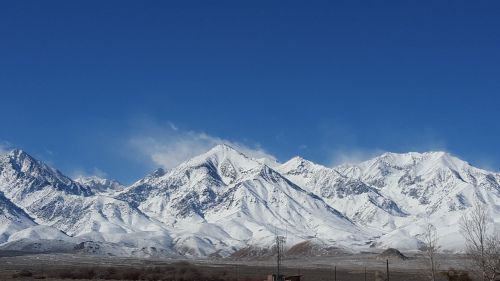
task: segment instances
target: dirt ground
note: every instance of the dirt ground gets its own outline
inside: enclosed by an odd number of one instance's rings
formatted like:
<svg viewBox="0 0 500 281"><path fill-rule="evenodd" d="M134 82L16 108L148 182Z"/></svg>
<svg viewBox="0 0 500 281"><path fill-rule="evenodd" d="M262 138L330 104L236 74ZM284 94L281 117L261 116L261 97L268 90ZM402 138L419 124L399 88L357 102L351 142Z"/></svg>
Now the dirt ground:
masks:
<svg viewBox="0 0 500 281"><path fill-rule="evenodd" d="M38 277L47 280L63 280L57 277L47 278L54 272L68 271L80 268L99 268L103 270L112 267L119 271L131 268L150 268L155 267L160 268L175 265L180 261L169 259L146 259L90 256L63 254L38 254L34 255L8 256L0 257L0 280L33 280ZM371 280L375 280L376 273L385 279L386 260L378 260L375 254L359 254L355 255L345 255L330 257L304 258L284 259L284 275L302 275L302 281L344 281L348 280L357 281ZM223 277L224 280L233 281L260 281L265 279L268 274L274 273L275 263L273 259L259 260L237 260L205 259L203 260L187 260L189 266L194 268L205 276ZM429 280L426 270L426 263L424 258L420 256L414 256L407 260L389 260L390 281L412 281ZM441 269L445 271L451 268L459 269L463 268L464 260L461 256L441 256ZM19 274L22 269L31 272L34 276L13 278L14 274ZM204 280L208 277L198 277Z"/></svg>

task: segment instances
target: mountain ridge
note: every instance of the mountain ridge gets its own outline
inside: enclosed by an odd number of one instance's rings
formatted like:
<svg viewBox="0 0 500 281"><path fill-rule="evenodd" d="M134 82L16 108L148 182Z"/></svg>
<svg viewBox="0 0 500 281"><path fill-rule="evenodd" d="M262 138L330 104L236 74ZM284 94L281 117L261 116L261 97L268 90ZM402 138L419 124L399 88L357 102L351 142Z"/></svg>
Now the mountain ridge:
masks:
<svg viewBox="0 0 500 281"><path fill-rule="evenodd" d="M203 154L192 158L169 170L159 169L127 187L115 181L96 177L72 179L21 150L15 150L0 157L0 191L5 200L0 200L0 220L5 227L0 229L0 248L31 247L32 239L44 239L64 235L66 243L95 242L83 244L94 248L97 242L107 254L153 256L178 255L204 257L214 255L225 257L252 247L263 248L271 247L277 234L286 234L290 246L313 242L322 247L337 247L349 251L361 251L371 247L378 248L392 246L408 250L417 250L421 244L422 225L428 221L440 226L441 239L446 242L443 249L450 251L461 251L457 223L461 214L467 210L476 198L488 204L493 220L490 226L496 229L500 228L498 212L500 204L500 174L477 168L447 152L403 153L386 153L358 164L344 164L329 168L297 156L284 163L267 165L265 161L249 157L229 145L218 145ZM23 218L21 223L16 223L15 216Z"/></svg>

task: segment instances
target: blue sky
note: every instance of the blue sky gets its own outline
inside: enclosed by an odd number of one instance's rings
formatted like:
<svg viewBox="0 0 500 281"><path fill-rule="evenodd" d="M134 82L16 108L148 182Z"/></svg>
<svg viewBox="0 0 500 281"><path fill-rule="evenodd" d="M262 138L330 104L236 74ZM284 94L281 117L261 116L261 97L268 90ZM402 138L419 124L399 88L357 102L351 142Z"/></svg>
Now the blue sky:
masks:
<svg viewBox="0 0 500 281"><path fill-rule="evenodd" d="M254 155L272 155L282 161L298 154L325 165L365 159L383 151L405 152L409 151L446 150L478 166L500 170L499 146L500 142L500 1L159 1L5 1L0 4L0 95L1 99L0 148L20 147L69 174L101 174L129 183L161 165L168 167L219 142L235 143Z"/></svg>

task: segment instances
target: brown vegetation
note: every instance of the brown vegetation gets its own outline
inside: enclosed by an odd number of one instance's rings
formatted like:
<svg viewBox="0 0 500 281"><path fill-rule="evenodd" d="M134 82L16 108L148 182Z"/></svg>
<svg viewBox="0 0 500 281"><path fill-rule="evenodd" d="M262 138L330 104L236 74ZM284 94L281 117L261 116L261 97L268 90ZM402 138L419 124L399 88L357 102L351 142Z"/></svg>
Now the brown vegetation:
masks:
<svg viewBox="0 0 500 281"><path fill-rule="evenodd" d="M36 276L40 279L49 278L56 279L103 280L140 280L155 281L159 280L172 281L195 281L199 280L214 281L234 281L234 277L225 272L220 274L206 275L202 274L194 265L186 262L178 262L165 266L143 267L132 267L128 268L120 267L84 267L60 269L51 271L44 276ZM12 278L23 278L33 276L32 272L25 270L21 270L20 272L13 275Z"/></svg>
<svg viewBox="0 0 500 281"><path fill-rule="evenodd" d="M442 272L441 275L442 275L449 281L470 281L472 280L469 276L468 272L464 271L459 271L452 269L450 269L450 270L446 272Z"/></svg>
<svg viewBox="0 0 500 281"><path fill-rule="evenodd" d="M487 206L478 200L476 200L470 212L462 216L460 223L461 230L466 242L466 253L469 257L472 268L481 281L496 281L500 276L500 235L497 233L489 234L488 227L488 222L492 220L488 212Z"/></svg>

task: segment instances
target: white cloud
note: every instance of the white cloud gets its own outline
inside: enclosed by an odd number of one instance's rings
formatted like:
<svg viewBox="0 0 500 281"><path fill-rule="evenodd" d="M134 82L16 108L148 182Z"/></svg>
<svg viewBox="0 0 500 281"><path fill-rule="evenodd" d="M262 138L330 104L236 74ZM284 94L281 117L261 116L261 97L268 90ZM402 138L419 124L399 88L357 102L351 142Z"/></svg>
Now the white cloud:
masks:
<svg viewBox="0 0 500 281"><path fill-rule="evenodd" d="M0 155L3 155L9 153L12 149L12 145L9 143L4 141L0 141Z"/></svg>
<svg viewBox="0 0 500 281"><path fill-rule="evenodd" d="M227 144L240 151L250 157L258 159L262 158L266 158L272 161L276 161L276 158L261 148L258 144L252 145L248 145L238 142L228 140L210 135L203 132L189 131L184 131L172 123L168 123L162 126L150 121L142 122L142 128L128 139L128 145L146 157L155 164L168 169L172 168L193 157L206 152L218 144Z"/></svg>
<svg viewBox="0 0 500 281"><path fill-rule="evenodd" d="M96 167L95 167L90 171L83 169L74 169L73 171L69 172L69 174L72 179L76 179L82 177L90 177L95 176L101 178L107 178L108 174Z"/></svg>
<svg viewBox="0 0 500 281"><path fill-rule="evenodd" d="M440 141L436 138L432 138L424 136L421 136L422 141L418 145L411 145L401 146L394 150L381 149L375 148L350 147L346 148L339 148L332 150L329 163L331 167L343 164L358 164L364 161L369 160L387 152L403 153L412 152L422 152L420 153L431 151L448 151L444 141Z"/></svg>
<svg viewBox="0 0 500 281"><path fill-rule="evenodd" d="M385 151L378 149L359 149L361 148L353 149L349 149L335 150L332 154L330 162L330 166L335 166L343 164L358 164L364 161L371 159L380 155L387 151Z"/></svg>

